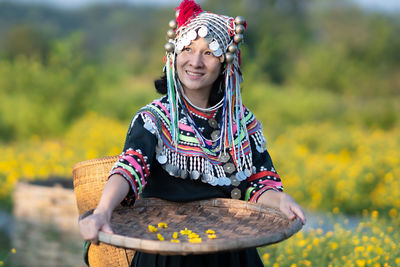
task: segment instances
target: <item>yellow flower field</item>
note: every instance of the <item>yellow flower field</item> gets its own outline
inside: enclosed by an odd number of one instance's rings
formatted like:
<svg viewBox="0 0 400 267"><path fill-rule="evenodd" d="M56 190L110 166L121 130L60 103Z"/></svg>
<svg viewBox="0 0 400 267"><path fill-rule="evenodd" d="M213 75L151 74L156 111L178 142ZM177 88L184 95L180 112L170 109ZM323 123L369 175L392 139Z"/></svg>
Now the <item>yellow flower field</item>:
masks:
<svg viewBox="0 0 400 267"><path fill-rule="evenodd" d="M332 230L324 231L319 228L301 232L281 243L259 249L266 266L398 266L400 262L400 235L397 230L400 226L399 212L400 208L400 168L399 164L400 154L400 132L396 128L389 131L363 129L347 127L339 129L332 124L305 125L289 127L274 140L269 140L269 149L275 165L283 180L285 190L308 210L327 211L333 216L342 213L362 215L361 222L356 229L352 229L344 222L336 225ZM121 123L90 112L66 132L62 140L44 140L34 137L24 143L0 145L0 199L9 198L15 183L20 180L45 179L50 176L72 177L72 165L83 160L120 154L129 122Z"/></svg>
<svg viewBox="0 0 400 267"><path fill-rule="evenodd" d="M386 216L380 219L378 212L374 211L370 214L364 214L362 220L355 229L351 228L345 220L343 223L336 223L332 230L324 231L320 228L298 233L289 239L278 244L261 248L259 252L266 266L285 266L289 267L302 266L320 266L335 267L350 266L357 267L370 266L379 267L400 266L400 234L397 230L400 224L400 217ZM397 212L392 210L392 213Z"/></svg>

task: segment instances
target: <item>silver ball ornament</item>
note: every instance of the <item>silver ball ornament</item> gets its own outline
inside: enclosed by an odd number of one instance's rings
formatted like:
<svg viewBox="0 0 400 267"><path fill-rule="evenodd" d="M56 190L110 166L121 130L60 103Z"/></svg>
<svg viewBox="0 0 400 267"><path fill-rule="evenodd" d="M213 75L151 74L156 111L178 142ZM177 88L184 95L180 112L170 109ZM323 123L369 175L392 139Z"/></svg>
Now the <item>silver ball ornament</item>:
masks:
<svg viewBox="0 0 400 267"><path fill-rule="evenodd" d="M168 53L172 53L175 49L175 45L173 43L169 42L167 43L166 43L164 47L165 49Z"/></svg>
<svg viewBox="0 0 400 267"><path fill-rule="evenodd" d="M175 29L177 26L177 24L175 20L171 20L170 19L169 24L170 29Z"/></svg>
<svg viewBox="0 0 400 267"><path fill-rule="evenodd" d="M235 30L235 32L239 34L243 34L244 30L245 32L245 27L243 25L239 24L240 25L236 25Z"/></svg>
<svg viewBox="0 0 400 267"><path fill-rule="evenodd" d="M173 29L169 29L167 33L168 38L173 39L176 37L176 34L174 30Z"/></svg>
<svg viewBox="0 0 400 267"><path fill-rule="evenodd" d="M245 23L245 19L241 16L237 16L235 19L235 24L238 25L243 25Z"/></svg>
<svg viewBox="0 0 400 267"><path fill-rule="evenodd" d="M237 46L232 44L232 46L231 44L228 48L228 51L231 53L236 53L237 50Z"/></svg>
<svg viewBox="0 0 400 267"><path fill-rule="evenodd" d="M234 37L234 39L235 43L239 43L242 42L243 38L243 35L241 34L236 34Z"/></svg>
<svg viewBox="0 0 400 267"><path fill-rule="evenodd" d="M228 63L232 63L234 59L234 55L232 53L228 52L229 53L226 53L225 57L226 59L227 64Z"/></svg>

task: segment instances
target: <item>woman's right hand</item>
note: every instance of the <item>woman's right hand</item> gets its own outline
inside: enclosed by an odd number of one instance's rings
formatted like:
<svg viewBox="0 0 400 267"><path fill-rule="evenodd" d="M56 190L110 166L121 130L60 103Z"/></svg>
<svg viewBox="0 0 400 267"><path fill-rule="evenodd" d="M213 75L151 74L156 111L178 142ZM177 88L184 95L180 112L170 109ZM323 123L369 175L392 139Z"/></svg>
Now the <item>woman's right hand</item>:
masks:
<svg viewBox="0 0 400 267"><path fill-rule="evenodd" d="M111 228L109 220L109 216L104 212L101 212L97 210L94 210L93 214L79 221L79 224L80 232L84 240L89 241L94 244L98 244L98 232L101 231L112 234L113 232Z"/></svg>

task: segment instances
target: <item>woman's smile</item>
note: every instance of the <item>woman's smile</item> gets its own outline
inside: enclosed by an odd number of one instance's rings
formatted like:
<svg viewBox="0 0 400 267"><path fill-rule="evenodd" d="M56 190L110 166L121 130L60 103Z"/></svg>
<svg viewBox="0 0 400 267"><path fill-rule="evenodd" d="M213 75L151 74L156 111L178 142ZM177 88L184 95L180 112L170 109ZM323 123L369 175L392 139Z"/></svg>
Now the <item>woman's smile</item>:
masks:
<svg viewBox="0 0 400 267"><path fill-rule="evenodd" d="M202 38L192 41L190 45L184 48L181 53L177 55L176 63L178 76L184 91L191 101L198 102L199 99L208 99L212 87L219 75L221 70L221 65L219 58L215 57L209 47L209 43Z"/></svg>

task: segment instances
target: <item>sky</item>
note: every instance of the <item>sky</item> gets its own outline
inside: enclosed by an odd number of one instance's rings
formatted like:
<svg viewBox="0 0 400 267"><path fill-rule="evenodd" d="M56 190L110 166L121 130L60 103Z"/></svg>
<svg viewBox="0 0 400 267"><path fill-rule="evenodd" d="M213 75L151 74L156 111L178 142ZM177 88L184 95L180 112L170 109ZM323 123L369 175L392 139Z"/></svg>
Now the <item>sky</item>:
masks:
<svg viewBox="0 0 400 267"><path fill-rule="evenodd" d="M87 5L95 3L128 3L144 5L151 5L178 6L181 0L8 0L11 1L29 3L44 3L53 6L61 8L78 8ZM361 5L370 10L378 10L386 12L390 12L394 11L399 12L400 10L400 0L350 0Z"/></svg>

